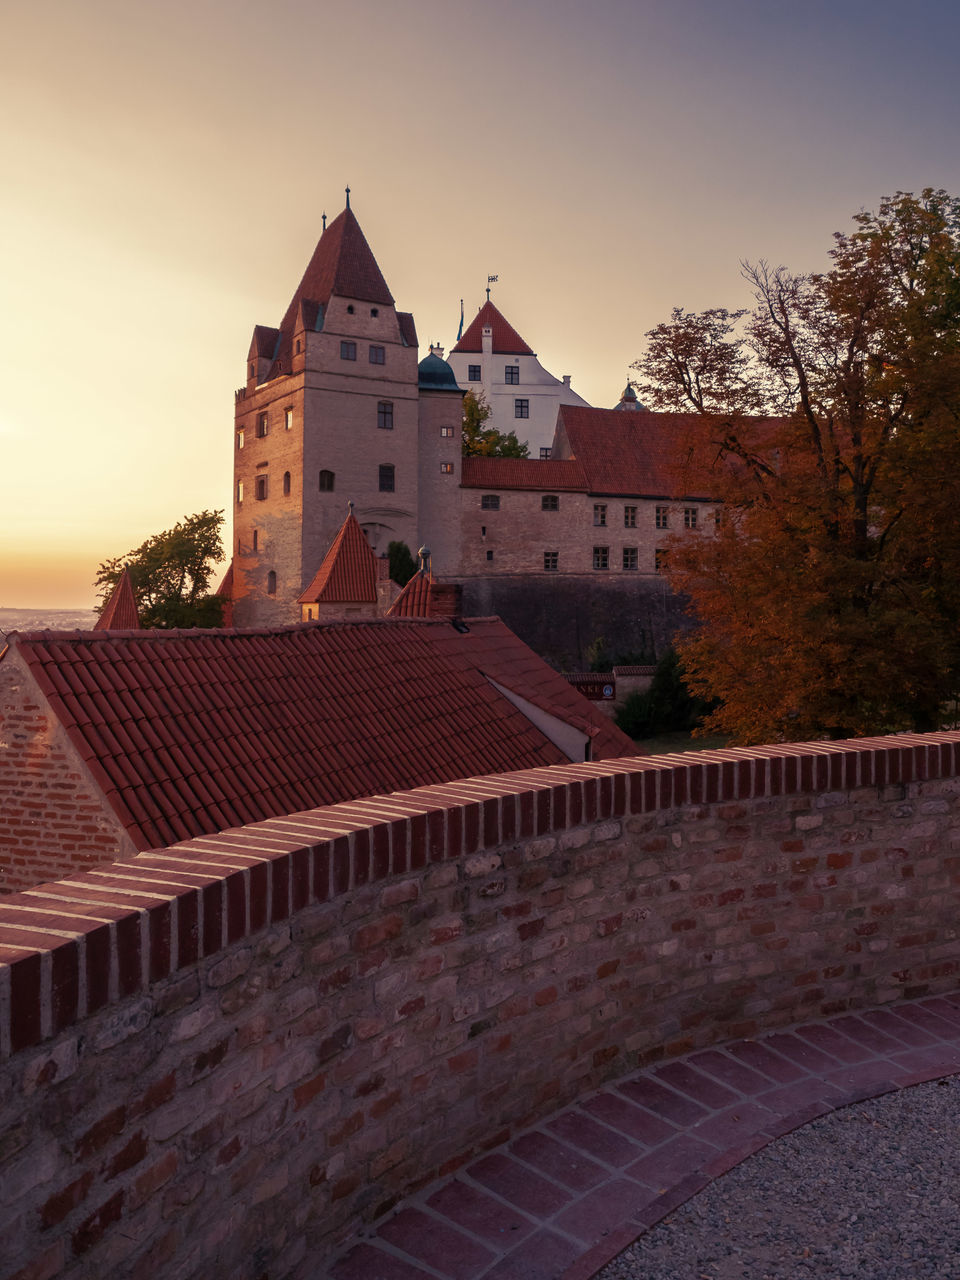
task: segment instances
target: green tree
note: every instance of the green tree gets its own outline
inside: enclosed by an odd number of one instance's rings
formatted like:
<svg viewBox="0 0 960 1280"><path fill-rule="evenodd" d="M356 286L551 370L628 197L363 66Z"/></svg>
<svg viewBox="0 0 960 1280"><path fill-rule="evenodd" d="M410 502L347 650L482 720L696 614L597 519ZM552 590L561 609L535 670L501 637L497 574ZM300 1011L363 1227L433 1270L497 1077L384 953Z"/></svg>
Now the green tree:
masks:
<svg viewBox="0 0 960 1280"><path fill-rule="evenodd" d="M656 665L650 688L631 694L616 715L616 724L632 738L650 737L665 733L690 731L699 727L710 708L703 700L693 695L686 683L678 654L672 647L663 656Z"/></svg>
<svg viewBox="0 0 960 1280"><path fill-rule="evenodd" d="M402 541L391 541L388 546L389 577L400 586L404 586L417 571L417 565L407 544Z"/></svg>
<svg viewBox="0 0 960 1280"><path fill-rule="evenodd" d="M677 425L684 437L675 481L677 493L709 493L724 504L718 527L670 539L669 577L690 598L695 627L678 645L691 689L720 702L705 726L745 743L934 728L943 704L960 688L960 359L960 202L939 190L884 198L876 213L859 213L852 234L836 234L829 271L800 277L762 263L742 266L755 300L746 312L673 313L671 321L651 331L646 353L635 365L643 399L660 408L697 412Z"/></svg>
<svg viewBox="0 0 960 1280"><path fill-rule="evenodd" d="M478 395L469 390L465 395L463 403L462 448L463 456L488 456L526 458L528 454L528 445L518 441L515 431L502 433L486 425L492 411L482 392Z"/></svg>
<svg viewBox="0 0 960 1280"><path fill-rule="evenodd" d="M98 613L102 611L124 567L128 567L141 625L146 628L214 627L222 624L222 599L209 591L210 581L216 564L224 559L221 535L224 518L223 511L205 511L184 518L171 529L152 536L126 555L105 561L99 566L94 585L99 588Z"/></svg>

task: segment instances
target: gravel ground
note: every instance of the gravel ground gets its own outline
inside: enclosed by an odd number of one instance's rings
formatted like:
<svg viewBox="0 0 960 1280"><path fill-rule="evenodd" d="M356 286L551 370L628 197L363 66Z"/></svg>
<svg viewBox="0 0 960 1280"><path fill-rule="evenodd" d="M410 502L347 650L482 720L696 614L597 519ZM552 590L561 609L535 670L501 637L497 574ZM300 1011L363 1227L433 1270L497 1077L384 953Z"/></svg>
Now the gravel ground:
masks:
<svg viewBox="0 0 960 1280"><path fill-rule="evenodd" d="M713 1183L647 1233L599 1273L596 1280L833 1280L851 1276L863 1280L958 1280L960 1276L960 1075L903 1090L835 1112L782 1137Z"/></svg>

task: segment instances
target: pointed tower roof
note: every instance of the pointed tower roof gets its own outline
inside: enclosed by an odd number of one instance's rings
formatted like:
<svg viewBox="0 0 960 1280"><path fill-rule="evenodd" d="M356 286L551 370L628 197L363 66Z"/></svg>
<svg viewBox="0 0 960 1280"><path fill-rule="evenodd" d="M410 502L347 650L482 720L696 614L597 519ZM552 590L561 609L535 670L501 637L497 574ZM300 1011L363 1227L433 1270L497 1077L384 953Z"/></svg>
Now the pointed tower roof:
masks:
<svg viewBox="0 0 960 1280"><path fill-rule="evenodd" d="M298 598L298 603L377 603L376 587L378 572L376 557L352 511L351 503L351 509L324 558L314 579Z"/></svg>
<svg viewBox="0 0 960 1280"><path fill-rule="evenodd" d="M488 300L480 309L462 337L452 349L451 353L478 353L482 351L482 329L489 325L493 332L493 352L498 354L521 355L536 355L517 332L507 321L493 303Z"/></svg>
<svg viewBox="0 0 960 1280"><path fill-rule="evenodd" d="M94 630L140 630L140 624L129 569L125 566L103 610L94 626Z"/></svg>
<svg viewBox="0 0 960 1280"><path fill-rule="evenodd" d="M325 228L281 323L269 377L290 373L294 333L300 318L322 315L332 295L388 306L393 305L394 300L352 209L348 207ZM308 327L317 327L315 322Z"/></svg>

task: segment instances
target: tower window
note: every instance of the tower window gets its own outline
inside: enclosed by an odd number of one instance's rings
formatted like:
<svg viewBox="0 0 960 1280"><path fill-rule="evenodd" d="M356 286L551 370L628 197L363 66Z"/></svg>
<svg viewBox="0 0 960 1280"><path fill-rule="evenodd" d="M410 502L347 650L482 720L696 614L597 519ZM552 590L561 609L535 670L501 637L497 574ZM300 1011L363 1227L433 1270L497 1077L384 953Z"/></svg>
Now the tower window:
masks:
<svg viewBox="0 0 960 1280"><path fill-rule="evenodd" d="M594 570L607 570L609 567L609 548L605 546L595 546L593 549L593 566Z"/></svg>
<svg viewBox="0 0 960 1280"><path fill-rule="evenodd" d="M356 361L356 343L348 341L341 341L340 346L340 356L341 360Z"/></svg>
<svg viewBox="0 0 960 1280"><path fill-rule="evenodd" d="M287 407L284 412L284 424L286 430L290 430L293 425L293 407Z"/></svg>
<svg viewBox="0 0 960 1280"><path fill-rule="evenodd" d="M484 494L481 498L481 509L486 510L500 510L500 499L499 495Z"/></svg>
<svg viewBox="0 0 960 1280"><path fill-rule="evenodd" d="M385 348L380 345L371 345L369 348L369 364L385 365Z"/></svg>
<svg viewBox="0 0 960 1280"><path fill-rule="evenodd" d="M624 527L629 528L635 528L637 521L637 506L624 506Z"/></svg>
<svg viewBox="0 0 960 1280"><path fill-rule="evenodd" d="M296 354L300 354L302 350L302 343L300 339L296 339Z"/></svg>
<svg viewBox="0 0 960 1280"><path fill-rule="evenodd" d="M282 487L284 496L289 496L291 492L291 475L289 471L284 473L283 478Z"/></svg>
<svg viewBox="0 0 960 1280"><path fill-rule="evenodd" d="M394 425L393 418L393 409L394 407L392 402L379 402L377 409L377 425L379 429L392 430Z"/></svg>
<svg viewBox="0 0 960 1280"><path fill-rule="evenodd" d="M450 463L440 463L440 469L442 474L453 474L454 470L454 464Z"/></svg>
<svg viewBox="0 0 960 1280"><path fill-rule="evenodd" d="M243 503L244 497L244 485L242 480L237 482L237 501L238 505Z"/></svg>
<svg viewBox="0 0 960 1280"><path fill-rule="evenodd" d="M268 432L268 416L265 412L258 415L256 425L256 434L258 438L263 438L267 436Z"/></svg>
<svg viewBox="0 0 960 1280"><path fill-rule="evenodd" d="M319 491L324 492L329 492L334 490L335 484L335 473L329 470L321 470L319 474Z"/></svg>
<svg viewBox="0 0 960 1280"><path fill-rule="evenodd" d="M493 550L487 550L486 555L486 560L491 562L494 558L494 554Z"/></svg>
<svg viewBox="0 0 960 1280"><path fill-rule="evenodd" d="M269 570L267 577L267 593L271 595L275 595L277 590L277 575L275 570Z"/></svg>
<svg viewBox="0 0 960 1280"><path fill-rule="evenodd" d="M519 367L512 365L506 365L504 371L504 382L508 385L515 385L519 384Z"/></svg>
<svg viewBox="0 0 960 1280"><path fill-rule="evenodd" d="M243 430L240 430L237 434L237 449L240 450L244 448L245 440L245 434Z"/></svg>
<svg viewBox="0 0 960 1280"><path fill-rule="evenodd" d="M468 367L468 381L477 382L481 381L481 366L478 364L470 364Z"/></svg>
<svg viewBox="0 0 960 1280"><path fill-rule="evenodd" d="M630 571L634 571L638 570L638 547L623 547L622 566L623 570Z"/></svg>
<svg viewBox="0 0 960 1280"><path fill-rule="evenodd" d="M605 527L607 522L607 508L606 504L594 504L593 513L593 525L599 527Z"/></svg>
<svg viewBox="0 0 960 1280"><path fill-rule="evenodd" d="M395 467L391 464L380 464L379 469L379 490L382 492L395 492Z"/></svg>
<svg viewBox="0 0 960 1280"><path fill-rule="evenodd" d="M249 368L249 377L255 377L255 365L252 363L250 363Z"/></svg>
<svg viewBox="0 0 960 1280"><path fill-rule="evenodd" d="M559 495L543 494L541 500L541 509L544 511L559 511Z"/></svg>
<svg viewBox="0 0 960 1280"><path fill-rule="evenodd" d="M252 550L255 552L259 550L259 531L254 528L252 535Z"/></svg>
<svg viewBox="0 0 960 1280"><path fill-rule="evenodd" d="M255 498L258 500L265 500L268 496L268 475L258 475L255 479Z"/></svg>
<svg viewBox="0 0 960 1280"><path fill-rule="evenodd" d="M543 567L545 572L557 572L559 565L559 555L558 551L544 551L543 556Z"/></svg>
<svg viewBox="0 0 960 1280"><path fill-rule="evenodd" d="M347 308L347 313L351 315L354 314L355 309L353 304L348 304L346 310Z"/></svg>
<svg viewBox="0 0 960 1280"><path fill-rule="evenodd" d="M529 419L529 399L515 399L515 418L520 419Z"/></svg>
<svg viewBox="0 0 960 1280"><path fill-rule="evenodd" d="M378 317L379 313L378 308L374 307L370 309L370 313L371 317Z"/></svg>

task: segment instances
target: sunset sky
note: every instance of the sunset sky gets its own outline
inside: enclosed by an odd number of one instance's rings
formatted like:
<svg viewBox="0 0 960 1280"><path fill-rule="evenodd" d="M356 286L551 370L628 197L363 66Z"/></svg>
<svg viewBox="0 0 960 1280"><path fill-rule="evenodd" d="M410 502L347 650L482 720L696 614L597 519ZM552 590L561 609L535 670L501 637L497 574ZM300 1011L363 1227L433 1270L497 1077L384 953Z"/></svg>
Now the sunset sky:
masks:
<svg viewBox="0 0 960 1280"><path fill-rule="evenodd" d="M758 257L802 271L823 268L833 232L885 194L937 185L960 195L960 98L956 76L960 6L953 2L870 0L572 0L353 0L333 5L325 0L167 0L161 5L106 0L52 0L40 7L6 5L0 64L0 473L4 535L0 556L0 607L85 607L93 602L96 565L202 508L230 508L233 404L254 323L278 324L328 215L343 209L344 187L400 308L414 312L423 355L432 340L453 344L463 297L468 320L483 300L487 274L499 274L492 298L547 366L597 406L615 405L647 330L677 307L740 306L748 299L737 263Z"/></svg>

